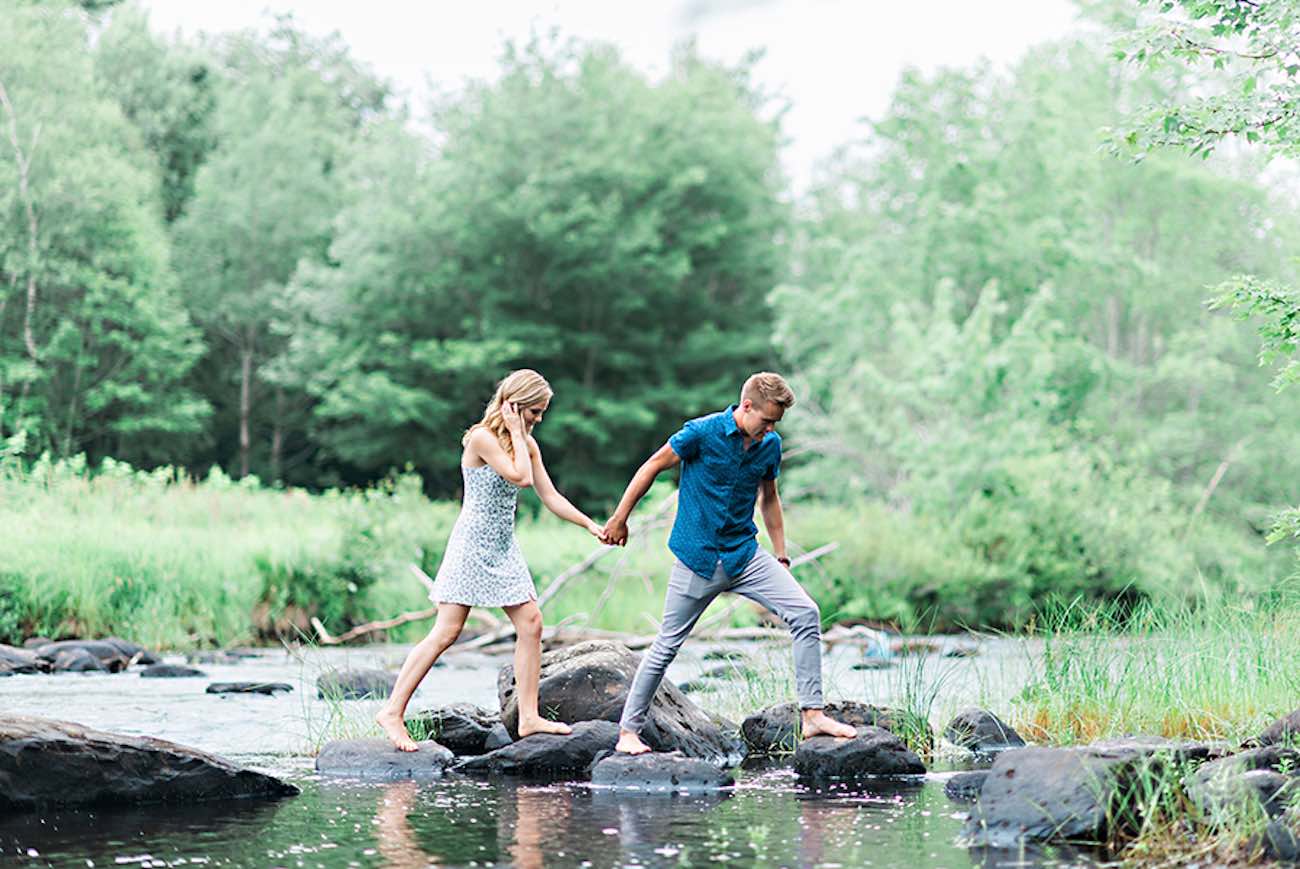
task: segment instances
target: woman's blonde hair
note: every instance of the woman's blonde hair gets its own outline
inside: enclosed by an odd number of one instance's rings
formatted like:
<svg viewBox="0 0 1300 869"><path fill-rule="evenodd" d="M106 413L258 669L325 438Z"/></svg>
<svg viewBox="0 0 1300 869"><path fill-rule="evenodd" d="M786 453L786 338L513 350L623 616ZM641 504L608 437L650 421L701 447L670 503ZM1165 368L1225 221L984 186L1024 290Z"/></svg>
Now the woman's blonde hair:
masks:
<svg viewBox="0 0 1300 869"><path fill-rule="evenodd" d="M465 431L461 444L466 445L474 430L483 427L491 431L509 455L514 455L513 442L501 411L503 402L512 402L521 410L545 402L554 395L549 384L543 376L531 369L519 369L512 372L498 383L494 395L485 409L482 419Z"/></svg>

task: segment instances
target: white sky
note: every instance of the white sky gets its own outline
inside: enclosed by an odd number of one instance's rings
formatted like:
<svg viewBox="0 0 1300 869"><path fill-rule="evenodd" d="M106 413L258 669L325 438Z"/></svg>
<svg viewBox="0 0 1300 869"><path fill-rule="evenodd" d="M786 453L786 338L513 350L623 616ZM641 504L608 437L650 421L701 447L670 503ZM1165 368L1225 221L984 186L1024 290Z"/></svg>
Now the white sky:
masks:
<svg viewBox="0 0 1300 869"><path fill-rule="evenodd" d="M164 32L214 32L263 25L266 12L292 12L303 28L316 33L340 32L357 56L416 100L427 91L426 81L439 88L454 87L467 78L491 78L503 42L556 28L560 35L615 43L629 62L653 75L665 71L673 45L693 36L705 56L734 63L755 47L767 51L756 72L761 83L792 101L785 122L787 167L798 187L806 183L813 163L856 135L860 118L877 116L885 109L900 72L909 64L925 69L969 65L983 56L1000 65L1015 61L1030 45L1066 34L1074 27L1075 8L1069 0L935 0L924 3L901 3L882 0L480 0L193 0L143 0L155 28Z"/></svg>

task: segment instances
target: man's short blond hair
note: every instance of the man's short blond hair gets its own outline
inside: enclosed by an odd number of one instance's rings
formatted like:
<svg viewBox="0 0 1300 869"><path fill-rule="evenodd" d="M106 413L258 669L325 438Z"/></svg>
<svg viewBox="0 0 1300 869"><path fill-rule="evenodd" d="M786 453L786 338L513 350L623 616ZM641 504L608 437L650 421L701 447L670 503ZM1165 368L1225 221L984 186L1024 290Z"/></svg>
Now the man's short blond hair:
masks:
<svg viewBox="0 0 1300 869"><path fill-rule="evenodd" d="M795 403L795 395L787 382L781 375L774 372L760 372L750 376L745 382L741 391L741 400L749 399L753 404L761 407L768 402L772 402L787 410Z"/></svg>

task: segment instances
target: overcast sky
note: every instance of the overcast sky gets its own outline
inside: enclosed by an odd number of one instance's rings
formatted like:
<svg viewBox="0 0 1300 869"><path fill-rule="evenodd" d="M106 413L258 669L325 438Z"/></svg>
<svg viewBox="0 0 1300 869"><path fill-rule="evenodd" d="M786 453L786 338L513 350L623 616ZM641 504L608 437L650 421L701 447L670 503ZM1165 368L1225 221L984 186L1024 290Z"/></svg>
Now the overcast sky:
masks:
<svg viewBox="0 0 1300 869"><path fill-rule="evenodd" d="M416 99L426 92L426 82L453 87L467 78L491 78L502 44L508 39L526 39L530 32L557 28L562 35L615 43L630 62L652 74L664 71L674 44L694 36L704 55L733 62L757 47L767 52L757 71L760 81L793 103L784 127L790 142L785 155L786 166L801 187L813 163L855 135L859 119L881 114L900 72L910 64L924 69L971 64L983 56L1000 65L1013 62L1032 44L1067 34L1075 25L1075 8L1069 0L932 0L923 4L862 0L486 0L478 2L379 0L144 0L155 28L165 32L221 31L263 25L268 12L292 12L305 29L316 33L340 32L357 56Z"/></svg>

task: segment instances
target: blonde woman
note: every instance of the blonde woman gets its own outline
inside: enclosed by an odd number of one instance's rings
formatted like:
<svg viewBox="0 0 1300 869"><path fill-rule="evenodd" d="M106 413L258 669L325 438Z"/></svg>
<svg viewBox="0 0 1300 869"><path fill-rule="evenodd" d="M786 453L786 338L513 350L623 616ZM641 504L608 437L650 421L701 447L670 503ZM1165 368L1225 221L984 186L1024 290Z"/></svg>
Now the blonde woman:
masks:
<svg viewBox="0 0 1300 869"><path fill-rule="evenodd" d="M503 607L516 629L515 671L520 737L536 733L568 734L569 726L540 717L538 706L542 621L533 581L514 537L514 522L518 489L533 486L545 506L557 516L582 527L604 542L603 527L581 512L556 490L546 471L538 445L531 433L548 409L553 393L547 381L535 371L523 369L510 373L498 386L481 420L464 433L461 464L465 488L462 509L451 533L430 597L439 604L436 621L429 635L412 649L404 663L390 698L375 719L399 751L416 751L417 747L404 726L404 714L411 695L440 655L456 641L473 606Z"/></svg>

